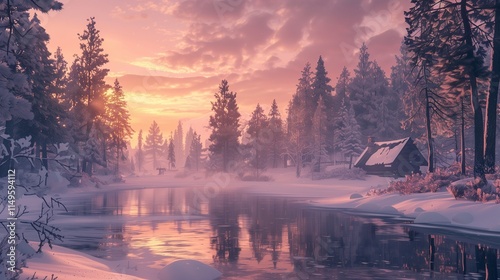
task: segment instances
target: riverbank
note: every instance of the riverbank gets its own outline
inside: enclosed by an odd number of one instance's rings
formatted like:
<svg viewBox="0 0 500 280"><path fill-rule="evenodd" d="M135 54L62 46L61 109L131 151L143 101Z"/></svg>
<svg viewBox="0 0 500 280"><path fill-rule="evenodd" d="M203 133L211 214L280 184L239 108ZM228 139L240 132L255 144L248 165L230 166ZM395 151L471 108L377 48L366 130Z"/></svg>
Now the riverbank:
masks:
<svg viewBox="0 0 500 280"><path fill-rule="evenodd" d="M384 188L394 179L374 176L366 176L365 180L346 180L336 179L312 180L308 177L295 178L293 169L277 169L266 172L273 180L265 182L243 182L228 174L216 174L208 177L201 173L180 174L175 172L168 172L164 175L127 176L124 183L95 184L88 182L84 187L68 188L64 186L64 181L59 180L60 185L53 187L51 195L64 201L76 196L89 195L114 190L153 188L176 188L199 187L201 198L209 199L215 197L222 191L229 190L258 195L300 198L312 206L318 207L351 209L357 211L378 214L401 216L415 219L415 223L465 228L485 233L490 232L500 233L500 221L494 218L500 215L500 205L493 202L486 203L456 200L446 191L410 195L388 194L377 196L366 196L367 192L373 188ZM52 273L62 279L79 279L74 275L83 275L80 279L142 279L127 274L135 274L126 263L111 262L91 257L77 251L55 246L54 250L44 247L44 253L28 261L28 267L24 271L22 277L27 278L32 276L35 271L40 279L46 276L50 279ZM143 279L155 279L157 271L149 271ZM36 197L28 197L19 202L30 205ZM84 277L86 275L99 275L94 278ZM101 183L110 178L101 178Z"/></svg>

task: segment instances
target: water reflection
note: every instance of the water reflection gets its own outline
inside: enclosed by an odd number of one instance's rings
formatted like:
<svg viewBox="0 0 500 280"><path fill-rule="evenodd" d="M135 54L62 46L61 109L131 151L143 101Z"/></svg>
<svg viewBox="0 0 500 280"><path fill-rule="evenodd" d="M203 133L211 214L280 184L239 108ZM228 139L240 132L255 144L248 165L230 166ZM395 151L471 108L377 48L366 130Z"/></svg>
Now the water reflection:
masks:
<svg viewBox="0 0 500 280"><path fill-rule="evenodd" d="M487 239L471 235L455 234L434 228L420 228L396 219L353 215L339 211L311 208L289 199L272 197L247 196L230 192L217 194L209 200L200 195L201 189L180 189L150 189L110 192L73 200L68 203L70 214L57 219L66 237L63 245L84 251L98 257L114 260L127 259L138 265L158 269L175 259L191 258L210 263L224 273L224 279L389 279L398 278L421 279L498 279L498 265L500 240L498 236Z"/></svg>

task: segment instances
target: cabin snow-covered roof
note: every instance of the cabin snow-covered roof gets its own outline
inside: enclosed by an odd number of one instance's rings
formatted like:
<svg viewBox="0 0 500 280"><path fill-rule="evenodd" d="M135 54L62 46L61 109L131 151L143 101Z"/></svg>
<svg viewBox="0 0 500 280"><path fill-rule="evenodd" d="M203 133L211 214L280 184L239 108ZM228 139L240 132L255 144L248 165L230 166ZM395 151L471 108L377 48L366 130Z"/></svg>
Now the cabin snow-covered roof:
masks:
<svg viewBox="0 0 500 280"><path fill-rule="evenodd" d="M401 152L404 147L409 141L410 137L391 141L378 142L374 142L373 147L367 147L359 157L354 166L364 162L364 166L371 166L381 164L385 165L389 165L393 163ZM374 150L372 154L370 154L370 148Z"/></svg>
<svg viewBox="0 0 500 280"><path fill-rule="evenodd" d="M400 153L407 142L409 137L402 139L393 141L381 142L374 142L380 148L372 154L365 164L365 165L370 166L377 164L392 164Z"/></svg>

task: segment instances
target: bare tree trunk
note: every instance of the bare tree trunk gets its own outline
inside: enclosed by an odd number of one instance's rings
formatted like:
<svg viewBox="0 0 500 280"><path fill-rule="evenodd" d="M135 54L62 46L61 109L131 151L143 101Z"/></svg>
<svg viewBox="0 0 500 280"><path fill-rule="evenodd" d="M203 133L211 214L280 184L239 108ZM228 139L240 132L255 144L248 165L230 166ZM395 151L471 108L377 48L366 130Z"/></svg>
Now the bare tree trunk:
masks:
<svg viewBox="0 0 500 280"><path fill-rule="evenodd" d="M456 128L455 127L453 135L455 144L455 152L456 156L455 157L455 161L456 163L460 163L460 155L459 150L460 152L459 141L459 136Z"/></svg>
<svg viewBox="0 0 500 280"><path fill-rule="evenodd" d="M43 140L41 146L41 150L42 164L48 172L49 169L48 160L48 155L47 144L46 140Z"/></svg>
<svg viewBox="0 0 500 280"><path fill-rule="evenodd" d="M429 269L431 272L434 271L435 265L435 258L436 250L434 237L433 237L430 235L428 235L429 249Z"/></svg>
<svg viewBox="0 0 500 280"><path fill-rule="evenodd" d="M227 141L224 142L223 153L223 171L226 172L227 172L227 155L228 157L227 152L228 152L227 145L228 145Z"/></svg>
<svg viewBox="0 0 500 280"><path fill-rule="evenodd" d="M426 129L427 139L428 153L428 172L430 173L434 172L434 147L433 143L431 126L430 105L430 100L428 88L427 83L427 77L425 65L424 64L424 70L423 68L425 82L426 84L425 93L425 97L426 99L425 103L426 109L425 107Z"/></svg>
<svg viewBox="0 0 500 280"><path fill-rule="evenodd" d="M119 168L120 154L120 150L117 144L117 152L116 150L117 155L117 159L116 170L115 174L118 175L119 173Z"/></svg>
<svg viewBox="0 0 500 280"><path fill-rule="evenodd" d="M464 30L464 35L467 48L467 59L470 61L471 65L468 70L469 81L471 88L471 103L474 115L474 154L475 152L474 161L474 178L480 180L477 184L477 186L482 186L486 183L484 163L484 139L483 116L479 101L478 87L476 77L477 73L474 50L475 50L472 40L472 33L467 10L467 0L461 0L461 14Z"/></svg>
<svg viewBox="0 0 500 280"><path fill-rule="evenodd" d="M464 97L461 97L461 174L464 175L466 174L466 163L465 144L465 126L464 107Z"/></svg>
<svg viewBox="0 0 500 280"><path fill-rule="evenodd" d="M296 176L297 178L300 177L301 173L302 157L301 151L297 153L296 164Z"/></svg>
<svg viewBox="0 0 500 280"><path fill-rule="evenodd" d="M493 45L492 70L489 91L486 108L485 123L485 147L484 151L485 165L485 173L490 174L495 172L496 135L497 117L497 110L498 94L500 78L500 4L500 0L495 0L495 21Z"/></svg>
<svg viewBox="0 0 500 280"><path fill-rule="evenodd" d="M498 279L497 257L497 249L487 248L486 251L486 279L489 280L494 280Z"/></svg>

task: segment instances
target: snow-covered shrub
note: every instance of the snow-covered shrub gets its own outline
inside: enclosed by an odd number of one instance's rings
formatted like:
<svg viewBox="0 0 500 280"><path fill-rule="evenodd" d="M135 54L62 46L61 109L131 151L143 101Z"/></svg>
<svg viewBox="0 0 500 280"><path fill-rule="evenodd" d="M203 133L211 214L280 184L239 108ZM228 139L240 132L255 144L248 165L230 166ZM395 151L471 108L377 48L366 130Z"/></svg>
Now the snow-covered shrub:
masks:
<svg viewBox="0 0 500 280"><path fill-rule="evenodd" d="M365 171L359 168L352 168L350 169L346 168L334 168L336 169L326 170L322 172L314 173L312 177L316 180L322 179L337 178L343 180L365 180L366 175Z"/></svg>
<svg viewBox="0 0 500 280"><path fill-rule="evenodd" d="M36 158L33 149L30 136L19 139L12 139L11 136L4 133L4 127L0 127L0 143L5 140L11 143L10 149L6 149L4 145L0 144L0 166L10 164L11 160L16 163L14 184L15 188L15 196L18 202L22 196L31 196L39 198L39 203L36 204L35 209L30 208L33 204L21 206L20 204L14 209L8 208L9 203L13 201L9 196L8 190L13 186L8 184L7 178L0 179L0 215L17 219L14 239L16 240L17 250L20 254L16 258L17 263L13 274L7 271L6 263L7 258L0 258L0 279L7 279L9 276L15 279L20 271L20 267L24 265L26 259L30 256L25 248L28 248L24 236L24 231L28 228L32 229L37 233L38 239L38 251L41 252L42 247L47 244L51 247L54 240L62 240L63 237L58 228L52 225L52 220L55 209L60 208L66 209L64 205L57 199L46 195L51 186L48 182L49 172L43 166L35 165ZM10 249L11 244L7 240L11 233L7 227L8 221L6 220L0 222L6 234L0 238L0 253L5 256L4 252ZM63 156L57 154L53 161L58 162L67 158ZM31 210L38 215L28 215Z"/></svg>
<svg viewBox="0 0 500 280"><path fill-rule="evenodd" d="M266 175L258 175L258 176L254 174L248 174L240 177L240 180L243 181L260 181L262 182L271 181L274 179L270 176Z"/></svg>
<svg viewBox="0 0 500 280"><path fill-rule="evenodd" d="M460 179L460 175L458 173L445 169L436 169L436 171L432 173L422 174L418 174L406 175L405 180L399 181L394 181L390 183L387 192L390 193L396 193L407 194L416 193L435 192L442 188L450 186L451 183Z"/></svg>
<svg viewBox="0 0 500 280"><path fill-rule="evenodd" d="M499 204L500 202L500 179L496 179L494 185L495 183L496 191L496 203Z"/></svg>

